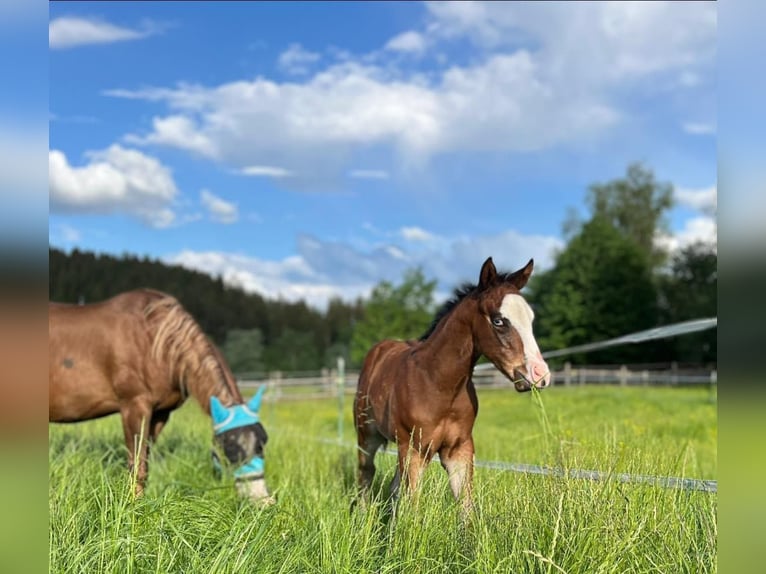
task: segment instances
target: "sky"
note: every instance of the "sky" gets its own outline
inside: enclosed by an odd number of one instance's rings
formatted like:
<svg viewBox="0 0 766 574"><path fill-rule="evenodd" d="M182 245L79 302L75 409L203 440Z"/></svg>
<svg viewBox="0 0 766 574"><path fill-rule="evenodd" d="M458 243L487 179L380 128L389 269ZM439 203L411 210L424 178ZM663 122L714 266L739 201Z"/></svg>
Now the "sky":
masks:
<svg viewBox="0 0 766 574"><path fill-rule="evenodd" d="M224 277L227 282L272 298L302 299L321 309L334 295L348 300L367 295L380 280L399 282L405 270L419 265L442 297L461 281L476 281L482 262L490 255L501 270L515 270L534 257L537 269L549 268L564 243L562 225L571 209L585 217L587 186L623 176L629 163L642 161L660 181L673 183L676 205L667 218L671 235L658 239L675 249L696 240L717 242L716 89L717 8L714 3L476 3L472 2L310 3L50 3L49 42L49 242L52 247L145 256Z"/></svg>

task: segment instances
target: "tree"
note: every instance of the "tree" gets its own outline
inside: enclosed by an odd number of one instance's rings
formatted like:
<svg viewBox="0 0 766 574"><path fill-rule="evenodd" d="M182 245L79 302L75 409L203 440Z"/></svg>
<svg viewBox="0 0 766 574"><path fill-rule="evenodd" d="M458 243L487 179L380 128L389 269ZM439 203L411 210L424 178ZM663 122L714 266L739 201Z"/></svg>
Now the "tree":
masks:
<svg viewBox="0 0 766 574"><path fill-rule="evenodd" d="M663 323L670 323L717 316L717 254L712 246L701 243L696 243L681 250L673 257L669 274L660 277L660 305ZM717 329L676 338L673 342L675 359L687 362L715 362L717 358Z"/></svg>
<svg viewBox="0 0 766 574"><path fill-rule="evenodd" d="M417 338L426 330L432 319L433 295L437 281L426 281L421 269L406 271L402 284L397 287L386 281L381 282L373 289L370 299L364 307L364 316L357 324L351 339L351 360L353 365L359 366L372 346L382 340L390 338L404 339Z"/></svg>
<svg viewBox="0 0 766 574"><path fill-rule="evenodd" d="M310 332L298 331L287 327L264 351L264 362L268 370L278 370L291 372L313 370L320 368L323 358L316 344L314 334Z"/></svg>
<svg viewBox="0 0 766 574"><path fill-rule="evenodd" d="M263 345L263 337L260 329L251 329L247 330L239 329L232 329L227 334L226 341L222 348L223 353L232 371L237 374L251 372L264 371L264 365L262 361Z"/></svg>
<svg viewBox="0 0 766 574"><path fill-rule="evenodd" d="M335 354L344 347L348 347L355 323L362 315L362 302L346 303L339 299L331 301L326 314L310 307L304 301L290 302L266 298L256 293L246 293L242 289L228 285L219 277L215 278L203 273L127 254L119 258L74 250L70 255L55 249L49 249L49 295L52 300L63 302L95 302L134 288L149 287L166 292L176 297L217 345L223 347L232 330L259 330L263 351L260 357L263 368L283 368L292 363L300 364L302 369L311 370L322 368L326 356ZM291 353L291 341L306 339L307 345L296 361L282 357L284 352ZM255 358L239 364L235 350L234 370L255 367ZM277 345L276 350L266 354L272 345ZM252 342L242 344L247 352Z"/></svg>
<svg viewBox="0 0 766 574"><path fill-rule="evenodd" d="M529 297L535 308L535 332L541 348L551 350L603 340L655 326L657 319L657 292L648 258L638 245L615 228L607 218L596 216L582 227L580 231L557 257L555 267L532 278ZM588 354L570 357L573 362L627 362L645 359L644 351L630 345Z"/></svg>
<svg viewBox="0 0 766 574"><path fill-rule="evenodd" d="M592 218L603 218L622 234L633 241L648 256L653 269L662 264L667 258L667 253L661 248L655 245L655 238L658 232L667 231L667 225L663 214L673 206L673 185L668 183L661 183L656 180L653 172L639 163L634 163L628 166L625 177L605 183L596 183L589 187L586 201L590 209ZM569 219L565 224L570 230L576 228L570 215Z"/></svg>

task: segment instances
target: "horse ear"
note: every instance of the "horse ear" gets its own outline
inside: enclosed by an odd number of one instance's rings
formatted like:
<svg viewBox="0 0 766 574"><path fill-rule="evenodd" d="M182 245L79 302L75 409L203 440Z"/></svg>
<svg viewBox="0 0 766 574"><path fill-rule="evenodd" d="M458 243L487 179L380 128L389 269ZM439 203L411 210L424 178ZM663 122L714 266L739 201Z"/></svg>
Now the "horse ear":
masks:
<svg viewBox="0 0 766 574"><path fill-rule="evenodd" d="M510 276L509 280L516 288L520 290L526 285L533 270L534 264L533 259L530 259L526 266L520 269L515 272Z"/></svg>
<svg viewBox="0 0 766 574"><path fill-rule="evenodd" d="M497 272L495 266L493 262L492 257L488 257L482 266L480 273L479 285L477 286L480 288L484 288L488 286L497 276Z"/></svg>
<svg viewBox="0 0 766 574"><path fill-rule="evenodd" d="M212 419L214 424L217 424L226 420L228 416L228 409L224 406L222 404L217 397L211 395L210 402L210 411Z"/></svg>
<svg viewBox="0 0 766 574"><path fill-rule="evenodd" d="M248 403L248 408L252 411L256 413L259 411L261 404L263 395L267 386L263 383L253 397Z"/></svg>

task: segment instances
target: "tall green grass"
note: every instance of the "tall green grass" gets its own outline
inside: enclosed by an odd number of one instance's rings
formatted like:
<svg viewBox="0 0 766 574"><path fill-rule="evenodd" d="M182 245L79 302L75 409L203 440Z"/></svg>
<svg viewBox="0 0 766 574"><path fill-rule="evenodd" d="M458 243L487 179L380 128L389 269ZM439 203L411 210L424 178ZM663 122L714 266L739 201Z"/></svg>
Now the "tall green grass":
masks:
<svg viewBox="0 0 766 574"><path fill-rule="evenodd" d="M355 492L355 455L350 400L346 401L343 444L337 444L337 400L272 403L265 401L261 414L270 437L266 450L268 482L280 501L265 510L236 498L231 480L215 480L210 461L211 423L194 404L175 412L152 454L149 485L144 497L133 500L118 416L76 425L50 425L50 572L150 572L345 572L416 573L503 572L535 573L716 572L716 495L607 480L593 481L476 469L475 483L476 509L465 523L450 493L445 473L437 463L428 467L416 505L403 500L393 517L386 496L396 457L378 454L374 501L364 509L350 510ZM480 392L480 410L474 434L477 458L610 472L716 479L716 406L706 389L587 387L551 388L538 396L505 390Z"/></svg>

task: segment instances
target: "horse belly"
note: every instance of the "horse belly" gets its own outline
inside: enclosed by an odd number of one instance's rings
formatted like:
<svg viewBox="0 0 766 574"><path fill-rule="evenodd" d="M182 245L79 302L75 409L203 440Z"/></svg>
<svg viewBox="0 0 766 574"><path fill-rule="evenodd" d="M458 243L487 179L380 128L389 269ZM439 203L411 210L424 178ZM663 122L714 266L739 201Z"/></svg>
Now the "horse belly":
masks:
<svg viewBox="0 0 766 574"><path fill-rule="evenodd" d="M92 419L112 414L119 411L119 401L110 382L99 369L82 361L78 362L70 358L65 358L60 365L51 366L49 382L49 422L73 422Z"/></svg>

